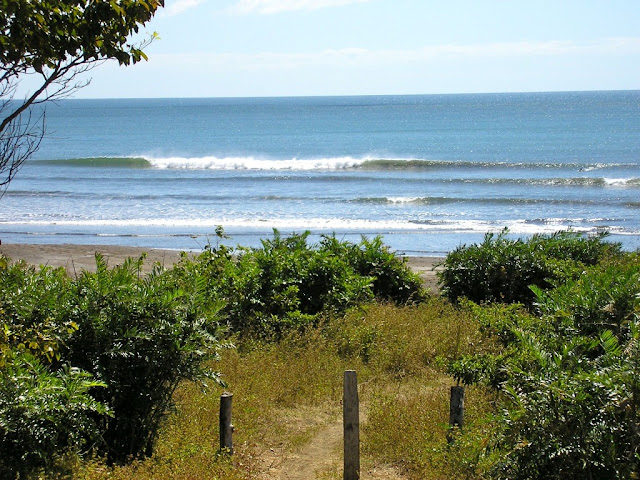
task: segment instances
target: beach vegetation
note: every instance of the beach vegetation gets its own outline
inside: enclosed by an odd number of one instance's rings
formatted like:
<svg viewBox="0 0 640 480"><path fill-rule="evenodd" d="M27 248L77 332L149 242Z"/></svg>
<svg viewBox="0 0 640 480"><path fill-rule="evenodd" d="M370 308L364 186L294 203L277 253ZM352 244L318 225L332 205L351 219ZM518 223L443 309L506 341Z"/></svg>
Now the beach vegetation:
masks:
<svg viewBox="0 0 640 480"><path fill-rule="evenodd" d="M0 188L7 186L23 163L37 150L45 132L45 119L44 108L37 111L36 106L43 107L48 102L67 97L89 83L82 75L100 62L114 59L121 65L129 65L147 59L143 50L155 37L155 33L137 42L131 39L154 15L157 9L164 5L163 0L138 0L94 1L74 0L62 2L50 0L29 1L23 0L1 0L0 5Z"/></svg>
<svg viewBox="0 0 640 480"><path fill-rule="evenodd" d="M640 257L636 254L628 254L586 268L581 275L570 278L550 289L534 288L533 312L529 312L516 305L487 305L467 304L483 332L501 343L503 349L498 353L464 356L450 363L450 373L463 383L490 386L500 397L500 408L490 415L497 428L485 451L495 456L490 472L493 478L525 479L544 478L636 478L640 473L640 379Z"/></svg>
<svg viewBox="0 0 640 480"><path fill-rule="evenodd" d="M44 266L39 269L20 262L11 265L7 262L0 267L0 276L2 280L2 288L0 292L0 312L3 322L2 343L0 347L0 366L5 365L7 355L16 350L29 353L43 363L58 366L65 343L77 327L67 316L65 306L68 298L71 281L63 269Z"/></svg>
<svg viewBox="0 0 640 480"><path fill-rule="evenodd" d="M184 290L175 285L170 277L157 270L145 276L139 275L143 258L126 260L124 264L109 268L102 256L96 255L97 271L93 273L84 272L73 284L69 318L78 327L67 343L68 351L66 358L70 364L91 374L95 379L104 383L107 387L95 390L95 399L107 404L114 415L105 419L103 432L104 450L110 461L122 462L132 457L151 456L161 423L173 406L172 395L182 380L220 382L219 376L214 370L203 366L205 361L214 360L221 346L221 335L216 309L202 309L200 297L207 293L201 288Z"/></svg>
<svg viewBox="0 0 640 480"><path fill-rule="evenodd" d="M265 337L278 337L291 328L299 328L316 323L326 314L342 315L350 308L375 300L402 305L421 302L426 296L421 280L407 265L405 261L389 250L379 237L369 240L364 236L359 243L338 240L335 236L323 236L317 244L309 244L309 232L284 237L276 230L272 238L263 240L260 248L241 248L236 254L227 246L207 246L201 254L193 258L185 254L171 272L186 286L196 279L206 285L209 299L218 299L223 303L221 314L232 330Z"/></svg>
<svg viewBox="0 0 640 480"><path fill-rule="evenodd" d="M25 370L25 357L34 372L30 382L75 382L77 395L90 395L86 432L81 425L72 428L52 417L48 429L60 435L73 431L74 438L58 444L71 450L85 446L112 465L152 455L162 426L173 406L174 393L184 380L223 383L212 362L227 343L225 330L249 337L273 341L308 326L317 326L327 318L343 316L350 308L370 304L374 298L406 304L425 298L419 278L378 239L353 244L325 236L317 245L308 244L308 233L283 237L276 231L274 237L263 241L261 248L243 249L236 253L224 246L208 247L195 258L186 254L172 270L155 266L150 273L142 274L144 256L110 268L102 255L96 255L96 272L83 271L73 280L63 270L4 261L0 274L0 310L3 335L1 364L7 389L7 404L19 404L21 395L34 389L11 373ZM32 462L34 457L50 459L50 449L33 442L30 453L9 434L3 436L2 462L9 462L12 468L23 460L22 469L52 469L48 463ZM10 425L23 410L0 411L0 425ZM64 411L68 395L50 398L49 406L61 401L58 411ZM396 279L392 286L375 281L380 277ZM375 343L368 341L360 350L372 349ZM14 453L20 450L25 454L16 460Z"/></svg>
<svg viewBox="0 0 640 480"><path fill-rule="evenodd" d="M342 316L329 316L321 324L301 330L291 330L277 341L233 335L237 348L223 350L217 366L223 373L228 391L233 392L234 454L231 458L218 454L218 417L221 387L206 393L193 384L184 383L176 392L177 413L163 426L154 457L108 468L98 459L75 464L75 477L93 480L104 479L216 478L221 479L279 478L291 473L286 458L300 455L306 444L320 432L338 425L342 412L342 394L344 370L357 370L361 408L361 472L388 472L380 478L450 478L464 474L468 478L481 478L472 456L482 449L473 442L491 435L491 427L484 418L492 409L493 394L485 387L471 387L467 395L468 421L464 438L466 445L449 446L446 439L451 379L446 370L446 361L464 353L492 351L497 347L494 340L484 338L472 316L461 312L445 300L433 297L419 305L398 306L385 303L373 303ZM340 455L341 427L335 434L318 460L323 469L315 472L316 478L343 479ZM309 464L304 473L314 478L314 465Z"/></svg>
<svg viewBox="0 0 640 480"><path fill-rule="evenodd" d="M230 480L256 478L271 469L288 468L281 458L295 457L319 431L334 427L341 414L343 370L357 369L362 419L361 438L362 470L391 472L389 478L533 479L538 478L636 478L640 473L640 254L620 252L618 246L569 234L515 241L515 249L536 241L556 261L566 241L574 250L567 276L528 289L534 297L527 304L469 299L427 295L413 286L414 279L380 241L342 242L331 236L310 245L307 234L265 239L261 248L236 250L212 245L196 256L187 254L171 269L156 266L149 274L142 274L143 257L112 268L98 255L96 272L69 279L62 271L8 262L0 265L0 308L3 314L0 419L0 465L8 472L20 471L21 478L148 479L226 478ZM234 457L218 452L219 393L233 391ZM456 384L466 385L464 427L453 431L448 427L450 387ZM334 464L323 466L320 478L342 478L338 455ZM382 276L406 278L407 287L374 286ZM339 442L339 435L323 455L330 456ZM179 378L165 371L175 367ZM144 424L154 426L142 435Z"/></svg>
<svg viewBox="0 0 640 480"><path fill-rule="evenodd" d="M442 269L438 274L441 291L450 301L455 302L462 297L477 303L499 302L508 303L519 303L531 308L536 298L531 286L543 289L548 289L565 280L578 277L587 267L597 264L606 258L619 255L621 250L621 244L605 241L607 233L588 237L573 231L561 231L550 235L536 234L527 239L509 237L507 229L498 234L487 233L480 244L462 245L448 254L442 264Z"/></svg>
<svg viewBox="0 0 640 480"><path fill-rule="evenodd" d="M106 384L95 380L89 373L63 363L58 369L52 369L39 358L26 351L15 350L6 354L0 373L0 476L7 479L16 478L28 478L37 472L46 472L51 475L64 472L65 457L74 457L100 440L101 432L98 420L111 417L112 413L108 407L94 398L96 390L105 388Z"/></svg>
<svg viewBox="0 0 640 480"><path fill-rule="evenodd" d="M110 269L101 255L96 255L96 273L84 272L75 280L68 278L62 269L43 268L38 270L19 262L0 269L0 314L2 318L2 400L0 407L0 470L18 473L52 467L52 452L78 451L83 447L106 458L110 463L127 461L151 454L161 425L172 408L174 391L183 380L220 382L219 376L206 361L214 359L222 345L216 309L201 309L203 289L183 290L158 268L146 276L139 272L144 258L129 260Z"/></svg>

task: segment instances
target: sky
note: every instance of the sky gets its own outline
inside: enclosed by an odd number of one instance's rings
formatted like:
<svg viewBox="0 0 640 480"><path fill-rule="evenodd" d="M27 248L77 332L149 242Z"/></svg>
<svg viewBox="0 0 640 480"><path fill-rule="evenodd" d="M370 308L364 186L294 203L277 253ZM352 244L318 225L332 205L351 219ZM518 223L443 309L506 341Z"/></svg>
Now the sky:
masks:
<svg viewBox="0 0 640 480"><path fill-rule="evenodd" d="M145 50L150 61L123 68L110 61L91 71L92 83L75 94L77 98L232 97L520 92L640 89L640 0L247 0L168 0L146 28L160 36Z"/></svg>

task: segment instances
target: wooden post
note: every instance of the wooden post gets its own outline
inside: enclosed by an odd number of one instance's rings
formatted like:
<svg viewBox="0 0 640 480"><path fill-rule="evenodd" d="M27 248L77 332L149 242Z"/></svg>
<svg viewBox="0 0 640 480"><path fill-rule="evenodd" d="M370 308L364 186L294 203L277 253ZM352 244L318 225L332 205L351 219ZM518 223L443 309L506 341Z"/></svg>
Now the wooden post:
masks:
<svg viewBox="0 0 640 480"><path fill-rule="evenodd" d="M343 409L344 449L344 480L360 480L359 436L359 406L356 371L348 370L344 374Z"/></svg>
<svg viewBox="0 0 640 480"><path fill-rule="evenodd" d="M455 428L462 429L463 425L464 409L464 387L460 386L451 386L450 407L450 415L449 424L451 429ZM453 442L453 437L450 433L447 438L450 443Z"/></svg>
<svg viewBox="0 0 640 480"><path fill-rule="evenodd" d="M232 440L233 426L231 422L232 418L232 402L233 394L226 392L221 395L220 402L220 450L231 455L233 454L233 444Z"/></svg>

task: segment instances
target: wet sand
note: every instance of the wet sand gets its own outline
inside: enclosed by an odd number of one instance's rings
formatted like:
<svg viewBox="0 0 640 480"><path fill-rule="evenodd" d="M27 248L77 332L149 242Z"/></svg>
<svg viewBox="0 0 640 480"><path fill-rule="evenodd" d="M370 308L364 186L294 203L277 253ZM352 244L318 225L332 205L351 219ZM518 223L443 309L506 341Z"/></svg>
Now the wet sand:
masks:
<svg viewBox="0 0 640 480"><path fill-rule="evenodd" d="M156 262L168 268L178 261L180 257L180 252L175 250L169 250L107 245L92 245L58 244L47 245L33 244L1 244L0 249L0 254L9 257L12 261L23 260L28 263L36 266L45 265L55 267L64 267L71 276L75 276L83 270L95 271L95 252L101 253L105 258L109 266L114 266L122 263L128 257L138 258L143 252L147 254L145 265L147 272ZM424 279L426 287L431 290L437 290L437 284L434 267L442 259L437 257L406 257L409 266ZM200 253L196 251L191 253Z"/></svg>

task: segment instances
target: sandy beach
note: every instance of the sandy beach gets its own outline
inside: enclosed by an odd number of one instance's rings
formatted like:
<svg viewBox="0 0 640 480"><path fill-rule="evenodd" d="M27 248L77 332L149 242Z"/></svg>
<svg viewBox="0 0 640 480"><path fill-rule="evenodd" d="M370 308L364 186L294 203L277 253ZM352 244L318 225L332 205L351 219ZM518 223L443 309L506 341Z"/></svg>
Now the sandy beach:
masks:
<svg viewBox="0 0 640 480"><path fill-rule="evenodd" d="M101 253L106 258L108 265L113 266L120 264L127 258L132 257L137 258L143 253L147 254L145 265L147 271L156 263L169 267L179 260L180 252L175 250L153 249L148 248L106 245L46 244L4 244L0 245L0 254L9 258L13 261L22 260L36 266L45 265L55 267L64 267L71 276L78 275L82 270L95 271L95 253ZM424 279L426 288L434 291L438 288L434 267L442 259L437 257L406 257L409 266Z"/></svg>

